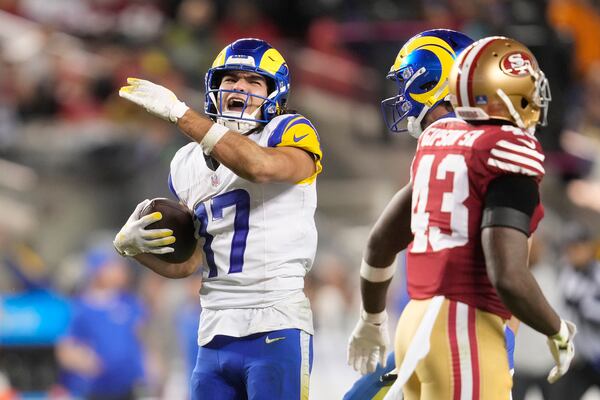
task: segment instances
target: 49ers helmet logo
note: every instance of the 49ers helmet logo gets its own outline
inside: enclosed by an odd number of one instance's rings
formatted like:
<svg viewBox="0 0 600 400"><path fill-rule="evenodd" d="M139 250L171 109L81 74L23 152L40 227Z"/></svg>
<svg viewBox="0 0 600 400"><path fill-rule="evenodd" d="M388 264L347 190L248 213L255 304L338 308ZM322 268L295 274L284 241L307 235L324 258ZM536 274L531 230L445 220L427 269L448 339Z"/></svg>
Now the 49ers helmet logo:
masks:
<svg viewBox="0 0 600 400"><path fill-rule="evenodd" d="M512 52L505 55L500 62L501 69L505 73L512 76L521 76L530 74L530 68L533 68L533 64L532 59L530 55L524 52L520 51L515 51L517 52Z"/></svg>

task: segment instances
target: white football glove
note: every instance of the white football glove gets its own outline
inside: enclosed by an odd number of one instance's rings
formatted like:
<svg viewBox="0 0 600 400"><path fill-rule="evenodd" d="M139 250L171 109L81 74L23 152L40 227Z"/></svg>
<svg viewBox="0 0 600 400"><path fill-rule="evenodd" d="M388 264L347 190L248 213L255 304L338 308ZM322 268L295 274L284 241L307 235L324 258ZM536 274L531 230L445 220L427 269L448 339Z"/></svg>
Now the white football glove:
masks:
<svg viewBox="0 0 600 400"><path fill-rule="evenodd" d="M561 320L560 330L557 334L547 339L547 343L556 365L551 370L547 378L549 383L554 383L565 374L568 370L575 353L573 339L577 331L575 324L569 321Z"/></svg>
<svg viewBox="0 0 600 400"><path fill-rule="evenodd" d="M167 246L175 242L175 238L171 229L155 229L145 230L147 226L162 219L162 214L158 212L151 213L140 218L139 214L150 201L147 199L139 203L125 224L117 234L113 242L114 246L118 253L124 256L134 256L142 253L163 254L174 252L174 248Z"/></svg>
<svg viewBox="0 0 600 400"><path fill-rule="evenodd" d="M364 375L375 371L378 361L384 368L386 364L386 352L389 345L389 337L386 311L376 314L370 314L362 310L360 318L349 340L347 360L349 365Z"/></svg>
<svg viewBox="0 0 600 400"><path fill-rule="evenodd" d="M130 85L122 87L119 91L119 96L145 108L150 113L166 120L176 123L178 119L182 117L189 108L186 104L180 101L172 91L162 86L153 83L149 81L135 78L127 78L127 83Z"/></svg>

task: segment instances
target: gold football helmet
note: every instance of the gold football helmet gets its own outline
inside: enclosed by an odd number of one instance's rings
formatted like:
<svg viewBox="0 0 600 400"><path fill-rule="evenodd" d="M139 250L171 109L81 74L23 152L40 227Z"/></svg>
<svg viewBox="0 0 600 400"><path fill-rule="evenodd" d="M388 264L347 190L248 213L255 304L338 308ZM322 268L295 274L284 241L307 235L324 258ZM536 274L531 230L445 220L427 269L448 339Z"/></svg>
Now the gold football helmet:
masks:
<svg viewBox="0 0 600 400"><path fill-rule="evenodd" d="M548 82L535 57L527 47L513 39L497 36L485 38L475 42L463 51L454 64L449 76L449 84L450 100L458 117L467 120L478 120L499 119L513 122L519 127L533 132L537 123L545 125L551 96Z"/></svg>

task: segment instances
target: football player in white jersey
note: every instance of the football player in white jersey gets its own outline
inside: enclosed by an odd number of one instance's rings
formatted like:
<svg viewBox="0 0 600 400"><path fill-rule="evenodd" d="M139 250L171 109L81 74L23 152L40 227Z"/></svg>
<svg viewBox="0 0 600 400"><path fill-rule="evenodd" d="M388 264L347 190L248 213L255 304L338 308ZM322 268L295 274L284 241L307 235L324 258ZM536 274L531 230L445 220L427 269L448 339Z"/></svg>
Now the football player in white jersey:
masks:
<svg viewBox="0 0 600 400"><path fill-rule="evenodd" d="M314 221L316 202L316 177L322 171L319 137L312 123L302 115L286 113L286 104L290 86L288 67L281 54L267 43L258 39L241 39L222 49L207 73L205 111L210 119L193 112L168 89L145 80L129 78L128 85L120 89L120 96L141 106L151 113L176 124L181 131L193 140L177 152L171 163L169 186L178 199L192 210L198 226L199 246L191 259L181 264L169 264L153 256L173 251L170 246L175 240L169 230L144 230L146 226L160 218L152 213L139 219L139 212L147 202L141 202L115 239L115 246L121 254L134 257L142 264L165 277L180 278L190 275L201 266L203 275L201 294L202 310L198 335L199 352L191 383L191 399L308 399L309 378L312 365L312 315L309 302L303 291L305 275L312 265L317 245L317 233Z"/></svg>

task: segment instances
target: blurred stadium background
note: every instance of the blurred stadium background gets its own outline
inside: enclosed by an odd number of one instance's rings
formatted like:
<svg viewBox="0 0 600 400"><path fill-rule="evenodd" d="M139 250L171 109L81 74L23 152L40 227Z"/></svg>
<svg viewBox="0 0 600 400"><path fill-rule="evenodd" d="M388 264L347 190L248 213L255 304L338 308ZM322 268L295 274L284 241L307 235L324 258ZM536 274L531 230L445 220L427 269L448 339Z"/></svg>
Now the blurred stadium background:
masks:
<svg viewBox="0 0 600 400"><path fill-rule="evenodd" d="M599 225L600 197L600 6L599 0L417 0L409 2L386 0L243 1L237 0L0 0L0 398L70 398L59 384L64 379L55 350L72 323L72 300L86 291L103 263L124 264L112 256L111 239L138 202L145 198L168 196L167 177L170 158L187 139L170 125L135 109L116 95L127 76L139 76L167 86L198 111L203 109L203 76L222 46L240 37L260 37L279 49L290 65L292 76L291 105L312 119L322 138L325 170L319 179L319 205L317 214L320 242L316 261L305 288L311 298L317 327L311 399L338 399L358 376L345 363L346 341L359 313L358 270L363 243L373 222L392 194L408 180L408 170L415 145L413 138L388 135L380 116L379 101L393 94L394 86L384 78L401 44L420 30L445 27L461 30L476 39L493 33L514 37L532 48L549 78L553 96L549 126L537 133L547 152L543 197L547 215L538 238L550 276L555 277L565 265L563 226L575 223L591 231L594 247ZM139 330L145 378L136 385L137 398L183 399L186 395L189 367L187 345L195 334L198 280L168 281L131 264L114 279L144 306ZM399 276L389 297L395 319L406 298ZM543 290L561 303L560 288L551 277ZM546 368L546 358L524 369ZM586 400L600 398L598 389L587 392ZM527 399L541 399L539 390L533 389ZM520 354L524 352L517 342L517 372Z"/></svg>

